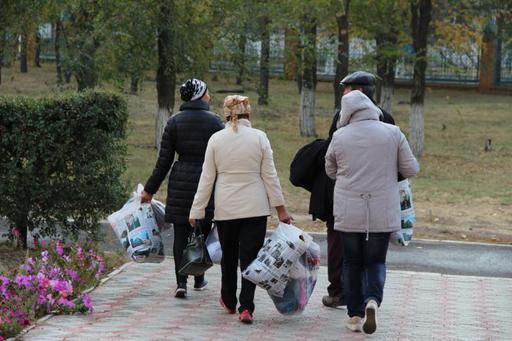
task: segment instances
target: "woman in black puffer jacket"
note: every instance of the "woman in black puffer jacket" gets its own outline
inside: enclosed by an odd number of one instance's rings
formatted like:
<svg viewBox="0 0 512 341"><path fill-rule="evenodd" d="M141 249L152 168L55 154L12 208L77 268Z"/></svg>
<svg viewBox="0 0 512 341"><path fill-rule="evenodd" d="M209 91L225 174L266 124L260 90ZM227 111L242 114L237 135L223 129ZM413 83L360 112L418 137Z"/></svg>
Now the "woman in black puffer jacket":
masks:
<svg viewBox="0 0 512 341"><path fill-rule="evenodd" d="M181 97L184 102L180 107L180 111L169 119L162 137L160 150L157 162L152 174L146 183L141 202L148 202L157 191L172 166L171 172L169 176L166 207L166 221L174 224L174 241L173 250L177 283L175 296L179 298L185 298L187 293L187 276L179 275L178 271L191 229L188 219L190 210L197 188L202 169L206 147L211 135L225 127L218 116L209 110L209 102L210 98L206 84L200 80L190 78L180 88ZM209 232L213 213L213 200L210 200L205 220L202 225L204 234ZM195 277L194 290L203 290L207 284L204 275ZM176 152L178 158L173 164Z"/></svg>

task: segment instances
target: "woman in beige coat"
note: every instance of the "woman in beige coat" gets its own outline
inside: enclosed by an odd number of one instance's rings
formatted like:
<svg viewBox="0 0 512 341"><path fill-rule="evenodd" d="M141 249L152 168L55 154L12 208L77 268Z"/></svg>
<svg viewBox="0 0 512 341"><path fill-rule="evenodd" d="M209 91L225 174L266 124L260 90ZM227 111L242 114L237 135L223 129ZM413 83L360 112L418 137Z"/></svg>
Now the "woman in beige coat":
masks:
<svg viewBox="0 0 512 341"><path fill-rule="evenodd" d="M366 96L358 90L351 91L348 86L342 99L341 112L338 130L334 134L325 157L327 175L336 181L334 193L334 229L342 232L344 267L343 272L349 319L347 327L354 331L373 333L377 327L376 315L383 298L383 291L386 272L385 263L390 234L401 229L399 192L397 178L398 171L406 179L419 173L419 164L413 155L405 137L398 127L378 121L381 110Z"/></svg>
<svg viewBox="0 0 512 341"><path fill-rule="evenodd" d="M271 146L265 133L251 127L250 119L251 110L247 96L227 96L224 102L224 111L227 122L226 128L212 135L208 143L201 176L190 214L190 223L193 227L198 219L203 219L210 196L213 190L215 206L214 216L217 226L223 255L221 263L222 275L222 284L220 302L229 314L234 314L237 304L236 296L238 259L242 271L254 260L263 244L266 232L267 217L271 214L271 206L276 209L280 221L290 223L291 219L286 210L280 184L274 164ZM243 278L239 301L240 320L245 323L251 323L254 309L254 300L255 284Z"/></svg>

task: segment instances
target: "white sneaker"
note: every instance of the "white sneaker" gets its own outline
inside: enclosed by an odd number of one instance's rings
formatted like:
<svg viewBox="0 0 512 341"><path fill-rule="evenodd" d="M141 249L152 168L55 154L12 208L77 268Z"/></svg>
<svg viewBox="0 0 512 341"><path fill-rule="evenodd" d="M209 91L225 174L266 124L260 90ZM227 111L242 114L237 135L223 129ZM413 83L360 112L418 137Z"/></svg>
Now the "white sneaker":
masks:
<svg viewBox="0 0 512 341"><path fill-rule="evenodd" d="M352 316L346 323L346 327L350 330L354 332L362 332L363 320L362 318L357 316Z"/></svg>
<svg viewBox="0 0 512 341"><path fill-rule="evenodd" d="M377 328L377 315L378 305L376 301L372 300L370 300L367 304L365 310L365 320L363 326L363 331L367 334L371 334L375 332Z"/></svg>

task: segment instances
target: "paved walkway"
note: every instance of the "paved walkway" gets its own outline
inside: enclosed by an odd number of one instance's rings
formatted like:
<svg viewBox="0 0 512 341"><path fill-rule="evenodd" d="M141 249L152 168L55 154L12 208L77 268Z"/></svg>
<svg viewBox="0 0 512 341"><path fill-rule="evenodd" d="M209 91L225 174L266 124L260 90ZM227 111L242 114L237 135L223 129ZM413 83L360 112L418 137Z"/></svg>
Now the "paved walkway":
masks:
<svg viewBox="0 0 512 341"><path fill-rule="evenodd" d="M419 340L423 341L482 340L512 340L512 279L458 276L398 271L388 271L384 302L379 312L380 316L378 331L373 335L355 334L345 329L343 323L346 318L346 310L322 307L321 301L327 284L327 272L325 267L320 268L318 285L303 315L289 317L283 316L278 313L264 290L258 288L256 292L255 324L243 325L237 319L237 315L226 315L217 303L220 290L220 268L216 266L208 271L209 290L201 292L189 292L189 298L185 300L174 299L170 289L172 281L173 263L170 258L159 264L129 264L118 274L91 293L95 311L92 315L56 316L47 320L23 336L23 340L156 340L379 340Z"/></svg>

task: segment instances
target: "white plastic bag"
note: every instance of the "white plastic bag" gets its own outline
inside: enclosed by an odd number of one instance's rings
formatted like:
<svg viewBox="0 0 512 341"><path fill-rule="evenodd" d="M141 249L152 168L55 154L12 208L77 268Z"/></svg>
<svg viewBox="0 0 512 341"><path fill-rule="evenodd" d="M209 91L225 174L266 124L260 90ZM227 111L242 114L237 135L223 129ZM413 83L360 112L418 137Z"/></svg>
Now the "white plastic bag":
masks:
<svg viewBox="0 0 512 341"><path fill-rule="evenodd" d="M161 262L164 258L164 250L159 227L155 218L155 215L151 204L147 203L142 204L140 201L140 196L144 187L139 184L137 190L122 208L108 217L108 220L120 242L126 250L130 258L137 262L152 261Z"/></svg>
<svg viewBox="0 0 512 341"><path fill-rule="evenodd" d="M278 227L266 241L258 253L256 258L245 270L242 274L243 277L268 291L268 294L279 297L283 297L285 288L288 282L290 271L305 252L312 241L312 237L295 226L282 223L280 223Z"/></svg>
<svg viewBox="0 0 512 341"><path fill-rule="evenodd" d="M412 239L413 233L413 227L416 222L416 216L413 204L413 199L411 187L409 182L406 178L405 180L399 182L400 203L401 213L401 230L392 233L390 239L393 244L400 246L407 246Z"/></svg>
<svg viewBox="0 0 512 341"><path fill-rule="evenodd" d="M280 297L269 294L277 310L284 315L288 315L299 314L303 312L313 292L317 280L320 263L320 247L316 242L311 242L308 248L291 270L289 274L289 278L282 297Z"/></svg>
<svg viewBox="0 0 512 341"><path fill-rule="evenodd" d="M205 243L212 262L216 264L220 264L222 259L222 252L221 245L219 239L217 227L215 224L209 233Z"/></svg>

